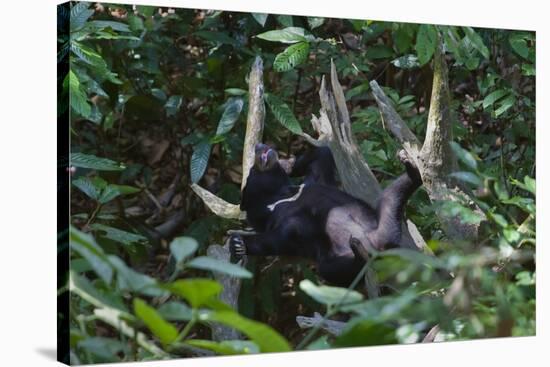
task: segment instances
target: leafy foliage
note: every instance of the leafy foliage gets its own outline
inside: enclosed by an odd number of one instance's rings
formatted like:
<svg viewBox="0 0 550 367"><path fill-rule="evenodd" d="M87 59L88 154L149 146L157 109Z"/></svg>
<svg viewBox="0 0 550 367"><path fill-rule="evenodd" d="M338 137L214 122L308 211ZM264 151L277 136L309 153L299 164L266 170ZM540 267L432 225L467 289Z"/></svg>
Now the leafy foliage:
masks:
<svg viewBox="0 0 550 367"><path fill-rule="evenodd" d="M72 152L71 159L71 269L61 293L70 290L71 363L80 364L195 356L209 352L226 355L365 345L419 342L436 323L440 328L436 341L534 334L536 272L534 258L536 233L535 96L535 34L530 32L277 15L76 2L70 8L70 34L58 36L58 62L70 58L70 70L59 76L60 112L70 111ZM448 64L454 140L452 148L459 165L451 177L471 193L469 200L458 197L442 204L442 209L468 223L482 223L476 244L449 240L434 215L434 206L420 189L407 205L407 216L417 225L434 256L398 249L376 254L371 264L384 291L383 297L368 299L360 291L325 286L308 263L251 259L246 268L207 257L207 245L224 242L227 230L240 224L211 215L191 192L190 183L198 183L230 203L240 203L241 162L247 106L247 75L257 54L264 60L265 101L268 109L263 140L274 143L281 152L296 154L306 146L298 133L312 133L309 122L312 113L318 114L318 86L334 61L352 117L352 131L362 153L382 185L403 171L395 155L399 147L385 130L369 90L369 81L377 79L399 113L417 137L425 134L431 87L431 61L440 39ZM341 336L333 337L316 328L301 331L294 321L296 315L324 311L326 317L345 314L346 324ZM221 301L222 285L214 279L221 274L243 279L238 311ZM244 340L212 341L211 327L215 322L240 331ZM483 213L472 210L474 201Z"/></svg>

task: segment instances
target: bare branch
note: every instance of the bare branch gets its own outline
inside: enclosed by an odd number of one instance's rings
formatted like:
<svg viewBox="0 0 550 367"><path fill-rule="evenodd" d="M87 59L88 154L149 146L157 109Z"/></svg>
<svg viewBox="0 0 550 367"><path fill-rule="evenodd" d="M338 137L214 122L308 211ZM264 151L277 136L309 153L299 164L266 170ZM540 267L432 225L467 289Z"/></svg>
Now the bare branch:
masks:
<svg viewBox="0 0 550 367"><path fill-rule="evenodd" d="M263 97L264 90L263 81L263 64L262 59L258 56L253 64L249 77L249 106L245 139L243 150L243 173L241 189L246 185L246 181L250 170L254 163L254 148L261 140L263 132L265 109ZM240 211L239 205L229 203L197 185L192 183L191 187L194 191L216 215L226 218L244 220L246 217L246 213Z"/></svg>
<svg viewBox="0 0 550 367"><path fill-rule="evenodd" d="M257 143L261 142L263 132L265 113L264 95L263 74L263 63L261 57L257 56L251 70L249 77L249 102L246 132L244 142L243 153L242 170L243 174L241 186L242 191L246 185L248 175L254 164L254 149Z"/></svg>
<svg viewBox="0 0 550 367"><path fill-rule="evenodd" d="M229 305L234 309L237 310L238 304L238 298L242 280L238 278L219 273L214 273L214 278L223 285L223 289L220 295L220 300ZM216 341L231 340L241 339L237 330L214 322L211 326L212 328L212 339ZM207 254L208 256L224 262L230 262L230 252L228 246L212 245L207 248Z"/></svg>
<svg viewBox="0 0 550 367"><path fill-rule="evenodd" d="M239 219L244 220L246 217L246 213L241 212L239 205L229 203L215 195L209 191L203 188L196 184L190 184L192 189L215 214L221 217L229 219Z"/></svg>
<svg viewBox="0 0 550 367"><path fill-rule="evenodd" d="M296 316L296 321L300 328L304 329L308 328L319 327L324 330L333 335L338 336L340 335L346 326L346 322L337 321L326 319L321 315L319 313L315 312L313 317L300 316Z"/></svg>
<svg viewBox="0 0 550 367"><path fill-rule="evenodd" d="M421 144L416 137L408 127L392 106L391 101L386 95L375 80L374 80L369 83L378 106L384 124L403 147L411 158L418 164L417 160L421 149Z"/></svg>
<svg viewBox="0 0 550 367"><path fill-rule="evenodd" d="M431 186L431 181L446 181L448 175L456 170L457 165L456 158L451 148L450 144L453 139L451 118L450 113L450 96L447 75L447 67L444 58L441 41L439 41L433 59L433 81L427 125L426 137L420 153L423 178L426 176L425 183L428 187Z"/></svg>
<svg viewBox="0 0 550 367"><path fill-rule="evenodd" d="M344 191L363 200L371 206L376 207L382 190L378 182L361 153L351 131L351 123L342 87L338 80L335 65L331 62L331 82L332 92L328 87L323 76L319 93L321 104L320 117L312 117L312 126L320 137L312 145L319 146L329 146L334 157L341 180ZM418 235L416 243L408 232L407 227L403 222L401 247L416 249L425 247L425 242ZM311 137L307 136L306 140L311 143Z"/></svg>

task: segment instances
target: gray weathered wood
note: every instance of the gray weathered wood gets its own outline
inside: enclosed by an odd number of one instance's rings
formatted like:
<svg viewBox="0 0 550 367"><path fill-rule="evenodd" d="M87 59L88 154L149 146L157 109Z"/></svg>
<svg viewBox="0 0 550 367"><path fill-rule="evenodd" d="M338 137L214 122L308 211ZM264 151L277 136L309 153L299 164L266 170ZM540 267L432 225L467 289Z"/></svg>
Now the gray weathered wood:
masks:
<svg viewBox="0 0 550 367"><path fill-rule="evenodd" d="M324 319L323 316L316 312L315 312L313 317L299 316L296 317L296 321L300 328L304 329L316 327L326 331L332 335L339 336L342 332L346 326L345 322L336 321L328 319Z"/></svg>
<svg viewBox="0 0 550 367"><path fill-rule="evenodd" d="M457 161L451 146L453 139L450 111L450 95L448 83L447 68L440 38L433 59L433 81L426 135L422 145L416 137L394 109L390 100L376 82L371 80L370 85L381 114L384 125L407 152L415 162L420 171L423 180L423 184L432 202L437 203L448 201L460 201L465 203L481 216L485 217L483 213L455 181L451 179L449 175L457 170ZM448 238L476 240L479 224L464 223L457 217L451 217L441 210L436 210L436 214Z"/></svg>
<svg viewBox="0 0 550 367"><path fill-rule="evenodd" d="M312 116L312 126L319 136L317 140L306 134L301 134L308 142L316 146L328 146L331 150L335 160L342 184L343 190L352 195L363 200L373 207L376 207L382 190L376 178L361 153L351 131L351 123L342 88L338 80L335 65L331 61L331 88L327 87L326 81L323 76L319 93L321 104L320 117ZM408 230L407 225L403 222L402 227L403 234L400 246L413 249L423 249L426 245L420 235L413 239Z"/></svg>
<svg viewBox="0 0 550 367"><path fill-rule="evenodd" d="M238 300L242 279L220 273L215 273L214 278L224 287L220 295L220 300L229 305L236 310L238 309ZM240 334L235 329L216 323L211 324L212 332L212 339L216 341L231 340L240 339ZM224 262L230 262L230 252L228 246L212 245L207 248L207 254L208 256ZM244 260L240 260L240 265L244 265Z"/></svg>

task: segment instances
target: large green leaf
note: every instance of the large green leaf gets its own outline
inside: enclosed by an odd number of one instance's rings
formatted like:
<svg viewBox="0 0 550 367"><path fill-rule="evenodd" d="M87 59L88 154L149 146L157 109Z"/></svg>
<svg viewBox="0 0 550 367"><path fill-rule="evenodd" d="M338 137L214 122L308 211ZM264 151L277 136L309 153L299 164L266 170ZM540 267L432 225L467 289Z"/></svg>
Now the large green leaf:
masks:
<svg viewBox="0 0 550 367"><path fill-rule="evenodd" d="M252 354L259 353L259 347L254 343L249 341L237 340L230 340L218 342L207 340L194 339L184 342L187 344L199 348L203 349L210 350L218 354L225 355Z"/></svg>
<svg viewBox="0 0 550 367"><path fill-rule="evenodd" d="M529 53L529 49L527 41L527 37L525 33L514 33L509 37L509 41L510 45L515 52L522 57L526 59L528 59Z"/></svg>
<svg viewBox="0 0 550 367"><path fill-rule="evenodd" d="M509 91L504 89L499 89L494 91L485 97L483 101L483 108L486 109L492 106L499 100L505 96L509 94Z"/></svg>
<svg viewBox="0 0 550 367"><path fill-rule="evenodd" d="M101 68L106 68L107 66L104 60L101 55L100 55L91 48L80 43L72 40L70 48L72 52L80 59L87 64L95 66Z"/></svg>
<svg viewBox="0 0 550 367"><path fill-rule="evenodd" d="M418 59L421 65L423 65L430 61L435 51L437 44L437 31L435 26L431 25L421 24L418 30L415 49L416 48Z"/></svg>
<svg viewBox="0 0 550 367"><path fill-rule="evenodd" d="M190 165L191 179L192 183L197 183L201 179L205 172L208 164L209 156L210 158L211 146L208 141L202 141L197 144L194 147Z"/></svg>
<svg viewBox="0 0 550 367"><path fill-rule="evenodd" d="M152 307L150 306L144 301L138 298L135 298L133 304L135 313L163 344L169 344L175 341L178 336L178 331L172 324L163 319L161 315Z"/></svg>
<svg viewBox="0 0 550 367"><path fill-rule="evenodd" d="M201 30L203 31L199 31L192 33L195 35L208 41L221 44L227 44L235 46L238 46L238 42L234 38L230 37L227 33L223 32Z"/></svg>
<svg viewBox="0 0 550 367"><path fill-rule="evenodd" d="M281 30L274 30L265 32L258 35L255 37L269 41L276 42L286 43L290 44L300 42L306 42L312 38L306 35L305 29L298 27L288 27Z"/></svg>
<svg viewBox="0 0 550 367"><path fill-rule="evenodd" d="M116 269L117 275L117 285L120 290L136 292L148 296L155 297L164 296L168 294L156 280L145 274L140 273L127 266L118 256L110 255L108 259L111 265Z"/></svg>
<svg viewBox="0 0 550 367"><path fill-rule="evenodd" d="M318 286L313 283L310 280L306 279L300 282L300 289L318 302L328 306L341 305L363 301L363 296L359 292L338 287L326 286L322 285Z"/></svg>
<svg viewBox="0 0 550 367"><path fill-rule="evenodd" d="M476 170L477 168L477 161L473 154L461 147L458 143L454 142L451 142L451 147L453 151L459 160L472 170Z"/></svg>
<svg viewBox="0 0 550 367"><path fill-rule="evenodd" d="M289 343L282 336L269 326L246 318L233 311L212 311L210 312L204 312L199 315L199 319L202 321L211 321L218 322L236 329L240 331L252 340L259 347L261 352L282 352L291 350Z"/></svg>
<svg viewBox="0 0 550 367"><path fill-rule="evenodd" d="M138 345L154 356L161 358L166 358L170 356L157 346L142 333L129 326L125 319L127 319L120 311L110 308L96 308L93 313L97 319L109 325L122 334L129 338L136 341ZM132 316L131 320L133 320Z"/></svg>
<svg viewBox="0 0 550 367"><path fill-rule="evenodd" d="M103 237L107 238L125 245L140 244L147 244L147 238L139 234L129 232L116 228L99 223L95 223L90 226L95 231L101 232Z"/></svg>
<svg viewBox="0 0 550 367"><path fill-rule="evenodd" d="M461 181L469 183L474 185L480 187L484 184L481 178L477 175L471 172L464 171L460 171L458 172L454 172L449 175L450 177L455 178Z"/></svg>
<svg viewBox="0 0 550 367"><path fill-rule="evenodd" d="M268 17L268 14L262 13L251 13L254 19L255 19L263 28L265 24Z"/></svg>
<svg viewBox="0 0 550 367"><path fill-rule="evenodd" d="M125 169L125 165L106 158L101 158L94 155L87 154L81 153L72 153L70 157L71 165L77 167L93 169L101 171L120 171Z"/></svg>
<svg viewBox="0 0 550 367"><path fill-rule="evenodd" d="M398 342L396 337L394 327L371 320L364 320L353 324L353 326L337 338L334 343L335 346L340 347L368 346L373 345L383 345L394 344Z"/></svg>
<svg viewBox="0 0 550 367"><path fill-rule="evenodd" d="M199 246L197 241L191 237L178 237L173 239L169 246L171 252L175 259L178 264L184 261L188 257L195 253Z"/></svg>
<svg viewBox="0 0 550 367"><path fill-rule="evenodd" d="M94 270L96 274L108 284L110 283L113 275L113 269L106 255L101 247L97 244L92 236L86 234L71 226L70 229L70 242L71 250L74 251L87 260Z"/></svg>
<svg viewBox="0 0 550 367"><path fill-rule="evenodd" d="M463 30L466 36L470 41L472 46L478 51L479 51L484 58L487 59L490 57L490 53L488 48L485 45L482 38L481 37L478 33L476 33L474 29L470 27L462 27Z"/></svg>
<svg viewBox="0 0 550 367"><path fill-rule="evenodd" d="M219 295L222 290L222 286L216 281L209 279L194 278L192 279L179 280L165 285L163 287L172 293L181 297L188 301L188 302L193 308L197 308L208 303L210 300Z"/></svg>
<svg viewBox="0 0 550 367"><path fill-rule="evenodd" d="M73 111L85 118L89 117L91 113L91 107L87 100L87 94L82 90L80 81L75 73L70 69L67 77L69 80L69 92L70 104Z"/></svg>
<svg viewBox="0 0 550 367"><path fill-rule="evenodd" d="M292 132L296 134L301 134L302 130L300 125L298 121L287 104L274 95L266 93L265 95L265 99L272 112L278 121L286 128Z"/></svg>
<svg viewBox="0 0 550 367"><path fill-rule="evenodd" d="M188 321L193 318L192 309L185 304L181 302L174 301L170 301L161 305L157 310L160 315L167 320L174 321Z"/></svg>
<svg viewBox="0 0 550 367"><path fill-rule="evenodd" d="M94 20L90 22L89 21L88 26L97 29L101 29L110 28L115 31L122 32L131 32L131 31L128 25L124 23L115 21Z"/></svg>
<svg viewBox="0 0 550 367"><path fill-rule="evenodd" d="M113 308L121 311L126 318L131 318L131 315L128 311L121 296L115 291L110 294L98 291L90 281L83 276L81 276L76 272L71 270L69 273L69 287L70 291L94 306L100 308Z"/></svg>
<svg viewBox="0 0 550 367"><path fill-rule="evenodd" d="M514 106L516 102L516 97L512 94L510 94L510 95L498 102L498 107L494 112L495 117L497 117L497 118Z"/></svg>
<svg viewBox="0 0 550 367"><path fill-rule="evenodd" d="M91 3L85 2L78 2L71 8L70 17L70 22L71 30L80 29L86 22L94 13L94 9L89 9Z"/></svg>
<svg viewBox="0 0 550 367"><path fill-rule="evenodd" d="M243 108L244 103L241 98L231 98L226 102L224 111L219 121L216 133L218 135L226 134L232 129L240 114Z"/></svg>
<svg viewBox="0 0 550 367"><path fill-rule="evenodd" d="M77 179L72 181L72 184L84 193L89 197L94 200L98 200L101 194L102 188L97 186L94 181L87 177L80 177Z"/></svg>
<svg viewBox="0 0 550 367"><path fill-rule="evenodd" d="M309 43L305 42L299 42L288 47L281 53L278 54L275 59L273 64L275 71L282 72L290 70L306 61L309 53Z"/></svg>
<svg viewBox="0 0 550 367"><path fill-rule="evenodd" d="M205 256L195 258L186 264L188 267L205 270L209 270L215 272L230 275L234 277L243 278L252 278L252 274L247 270L235 264L209 257Z"/></svg>

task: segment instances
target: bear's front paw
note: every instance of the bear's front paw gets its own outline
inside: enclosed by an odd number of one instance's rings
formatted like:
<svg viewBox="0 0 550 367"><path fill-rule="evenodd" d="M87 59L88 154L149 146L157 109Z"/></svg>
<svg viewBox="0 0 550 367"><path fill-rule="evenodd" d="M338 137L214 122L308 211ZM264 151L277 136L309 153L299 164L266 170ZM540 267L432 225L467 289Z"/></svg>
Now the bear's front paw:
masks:
<svg viewBox="0 0 550 367"><path fill-rule="evenodd" d="M230 238L229 243L229 247L231 254L231 255L234 259L238 260L242 259L242 257L246 255L246 247L242 238L240 235L232 235Z"/></svg>

